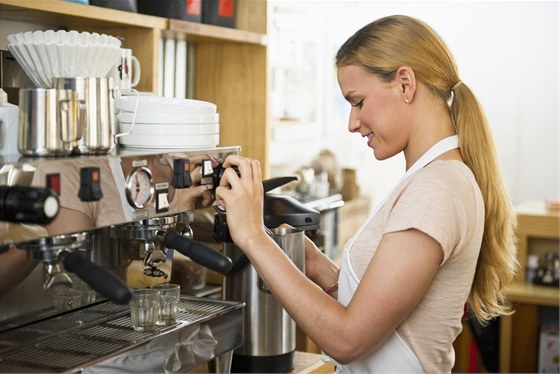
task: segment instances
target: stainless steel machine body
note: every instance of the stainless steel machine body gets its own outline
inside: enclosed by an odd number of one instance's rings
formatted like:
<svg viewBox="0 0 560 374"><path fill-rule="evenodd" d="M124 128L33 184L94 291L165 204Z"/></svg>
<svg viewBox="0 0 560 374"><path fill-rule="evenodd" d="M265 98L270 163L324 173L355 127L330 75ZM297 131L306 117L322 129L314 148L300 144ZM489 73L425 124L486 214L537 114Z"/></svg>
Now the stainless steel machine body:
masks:
<svg viewBox="0 0 560 374"><path fill-rule="evenodd" d="M153 152L127 152L119 149L105 155L52 158L30 158L17 155L2 155L4 160L0 167L0 257L8 274L18 266L24 267L37 264L24 280L3 275L0 284L0 372L73 372L120 364L123 357L146 356L147 352L157 352L156 367L145 368L146 372L163 371L167 363L172 370L181 371L210 360L217 361L222 371L229 371L230 352L242 345L242 318L244 303L196 298L182 296L177 324L146 333L132 330L128 303L130 290L170 281L173 257L178 252L201 264L225 273L231 268L231 261L219 252L192 241L191 222L201 183L212 183L213 179L201 174L202 166L217 165L230 154L239 154L239 147ZM56 309L56 289L75 288L83 280L97 298ZM174 349L176 343L189 342L185 346L192 345L193 340L210 343L204 355L182 360ZM58 198L57 211L53 214L52 193ZM29 191L39 193L29 202Z"/></svg>

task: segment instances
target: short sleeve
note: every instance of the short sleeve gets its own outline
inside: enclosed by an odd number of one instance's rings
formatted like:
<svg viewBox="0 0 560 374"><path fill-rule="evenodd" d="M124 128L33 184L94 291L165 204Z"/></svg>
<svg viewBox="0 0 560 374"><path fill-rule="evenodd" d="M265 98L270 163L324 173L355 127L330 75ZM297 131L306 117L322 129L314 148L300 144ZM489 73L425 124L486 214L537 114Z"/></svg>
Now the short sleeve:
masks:
<svg viewBox="0 0 560 374"><path fill-rule="evenodd" d="M441 246L444 253L444 264L457 248L462 248L463 243L473 231L473 226L477 223L471 218L476 217L476 190L479 186L473 186L473 179L461 168L453 168L446 162L437 162L417 172L406 181L399 193L394 199L384 233L396 232L411 229L416 229L435 239ZM470 173L469 168L464 167Z"/></svg>

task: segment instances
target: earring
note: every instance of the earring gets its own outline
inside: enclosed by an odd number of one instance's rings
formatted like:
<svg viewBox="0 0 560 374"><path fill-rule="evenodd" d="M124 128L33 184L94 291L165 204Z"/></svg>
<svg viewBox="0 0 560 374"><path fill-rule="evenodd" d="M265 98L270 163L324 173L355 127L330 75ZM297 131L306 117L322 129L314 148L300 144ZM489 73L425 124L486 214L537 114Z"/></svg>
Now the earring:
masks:
<svg viewBox="0 0 560 374"><path fill-rule="evenodd" d="M405 103L409 104L410 103L409 99L405 96L404 101Z"/></svg>

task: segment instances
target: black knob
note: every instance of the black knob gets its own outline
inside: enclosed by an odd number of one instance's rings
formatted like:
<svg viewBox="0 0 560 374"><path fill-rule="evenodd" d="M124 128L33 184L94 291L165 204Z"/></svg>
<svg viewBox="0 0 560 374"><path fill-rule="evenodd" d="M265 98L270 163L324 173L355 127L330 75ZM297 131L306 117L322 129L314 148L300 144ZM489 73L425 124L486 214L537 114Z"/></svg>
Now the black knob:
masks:
<svg viewBox="0 0 560 374"><path fill-rule="evenodd" d="M48 188L25 186L0 186L0 220L15 222L43 224L47 224L53 221L56 217L59 211L60 206L58 198L55 192Z"/></svg>
<svg viewBox="0 0 560 374"><path fill-rule="evenodd" d="M190 187L192 185L192 181L190 173L190 161L187 159L173 159L173 175L171 183L173 187L177 189L186 188Z"/></svg>
<svg viewBox="0 0 560 374"><path fill-rule="evenodd" d="M212 181L214 188L218 187L221 179L226 169L221 165L223 164L219 164L216 168L213 169ZM237 166L232 166L231 168L236 172L238 176L240 176L240 172Z"/></svg>
<svg viewBox="0 0 560 374"><path fill-rule="evenodd" d="M81 201L88 202L93 201L97 201L101 199L103 195L101 190L100 181L100 169L97 167L84 167L80 169L80 187L78 195Z"/></svg>

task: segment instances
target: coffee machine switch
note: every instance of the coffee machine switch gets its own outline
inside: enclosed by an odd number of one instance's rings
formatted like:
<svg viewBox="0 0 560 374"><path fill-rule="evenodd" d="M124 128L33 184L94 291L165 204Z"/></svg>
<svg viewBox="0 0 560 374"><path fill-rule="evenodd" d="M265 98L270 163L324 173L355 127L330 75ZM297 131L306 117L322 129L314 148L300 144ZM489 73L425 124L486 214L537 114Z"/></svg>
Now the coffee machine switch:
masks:
<svg viewBox="0 0 560 374"><path fill-rule="evenodd" d="M161 213L169 211L169 184L166 182L162 183L155 184L155 205L156 213Z"/></svg>
<svg viewBox="0 0 560 374"><path fill-rule="evenodd" d="M61 182L60 175L61 174L57 173L46 174L46 183L47 187L54 191L58 196L60 196L61 190Z"/></svg>
<svg viewBox="0 0 560 374"><path fill-rule="evenodd" d="M190 172L190 160L186 159L173 159L173 176L171 184L174 188L179 189L191 187L192 183Z"/></svg>
<svg viewBox="0 0 560 374"><path fill-rule="evenodd" d="M213 173L214 171L212 165L212 161L211 159L207 159L202 161L201 168L201 185L205 185L212 184L213 182Z"/></svg>
<svg viewBox="0 0 560 374"><path fill-rule="evenodd" d="M84 167L80 169L80 189L78 195L81 201L87 202L92 201L96 201L100 200L103 196L101 189L100 180L100 169L97 167Z"/></svg>

